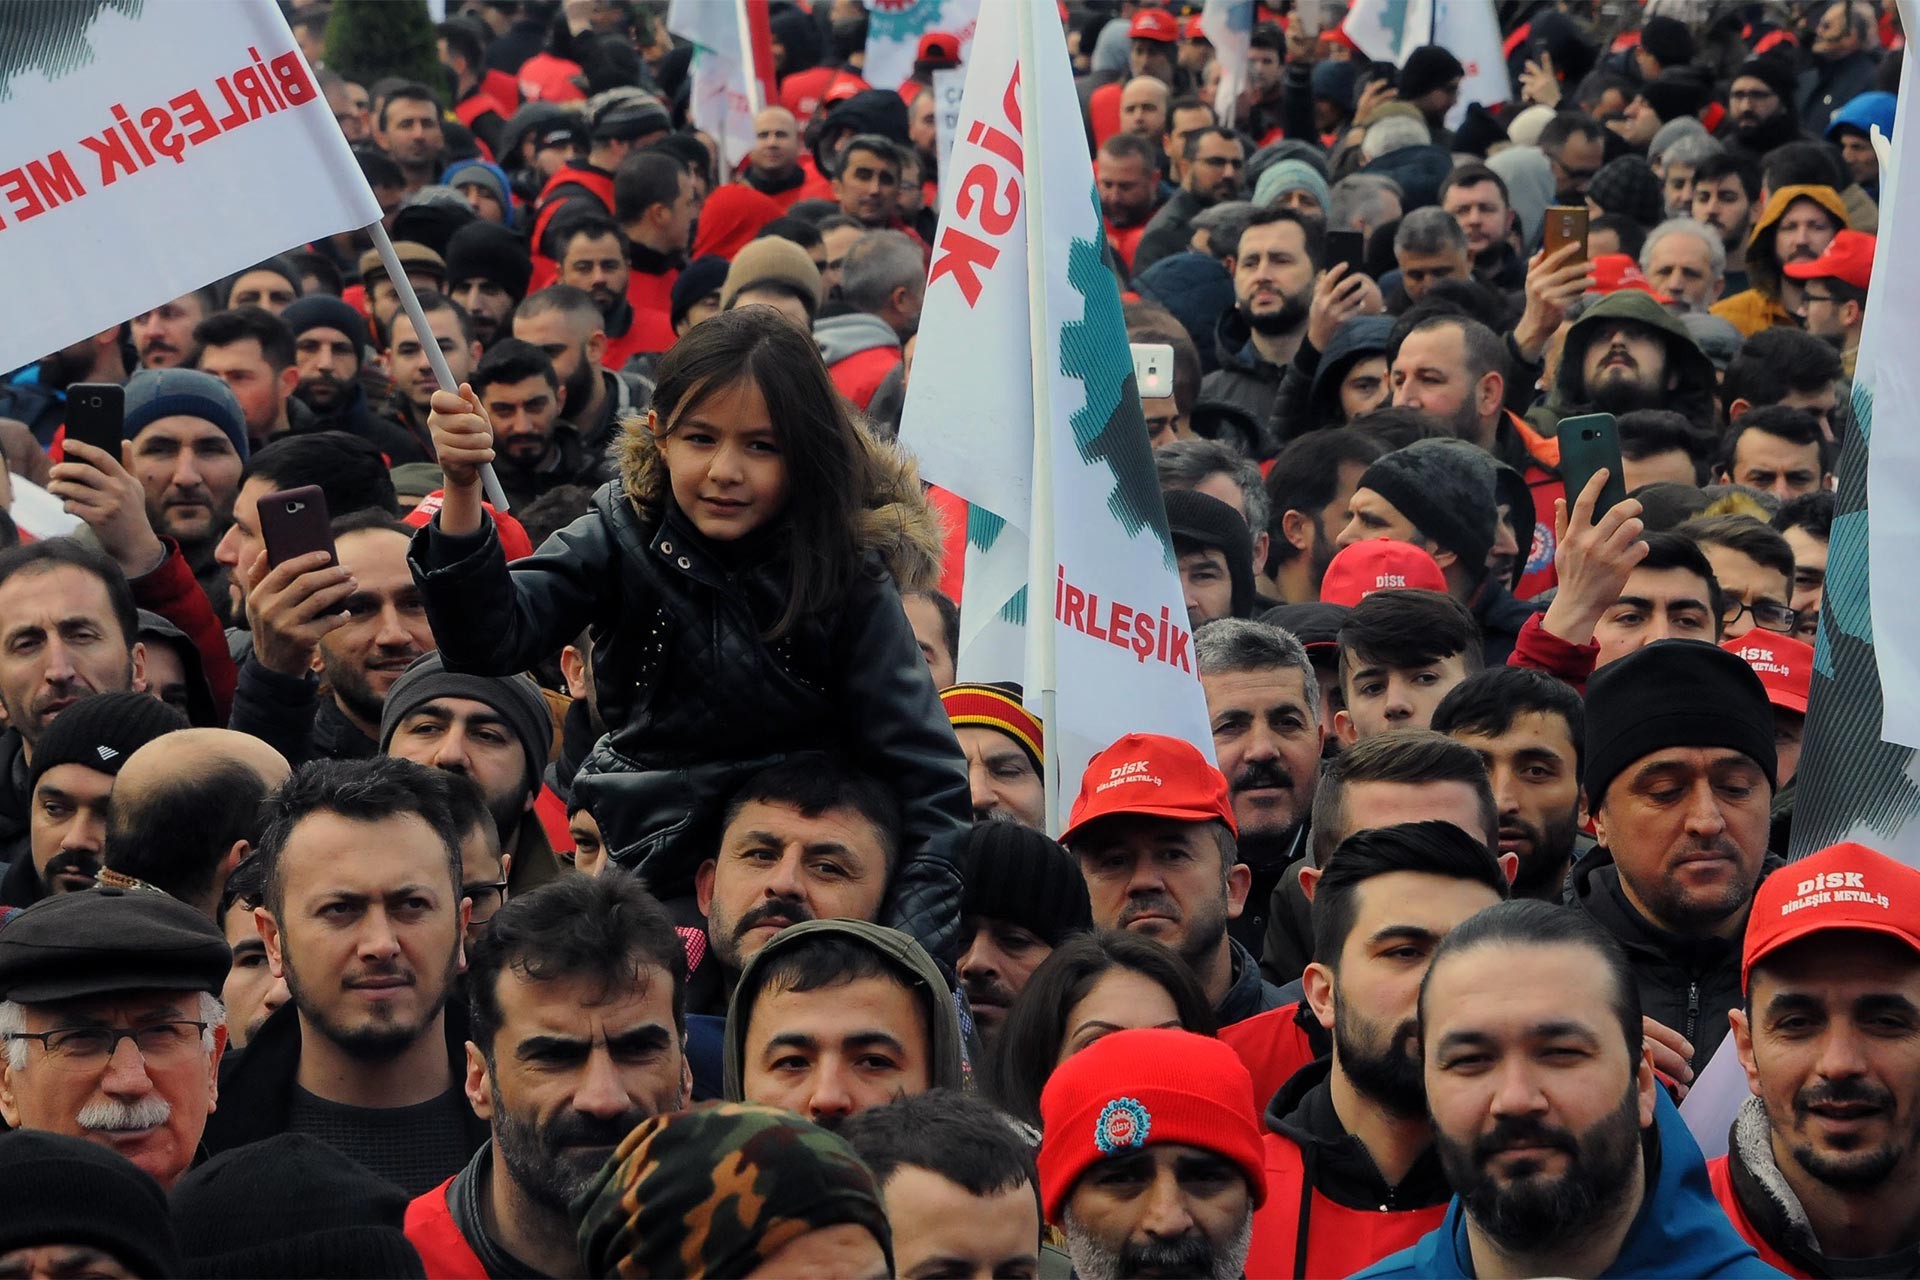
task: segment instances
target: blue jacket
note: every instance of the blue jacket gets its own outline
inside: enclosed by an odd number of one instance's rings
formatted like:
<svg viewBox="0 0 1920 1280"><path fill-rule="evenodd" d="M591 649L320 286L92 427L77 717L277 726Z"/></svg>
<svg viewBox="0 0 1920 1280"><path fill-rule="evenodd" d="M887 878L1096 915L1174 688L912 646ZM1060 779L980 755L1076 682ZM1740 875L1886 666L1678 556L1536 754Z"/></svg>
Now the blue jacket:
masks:
<svg viewBox="0 0 1920 1280"><path fill-rule="evenodd" d="M1702 1153L1663 1089L1656 1098L1656 1164L1639 1212L1616 1259L1601 1277L1707 1277L1776 1278L1783 1274L1761 1262L1754 1249L1737 1234L1712 1193ZM1466 1280L1475 1276L1461 1201L1454 1197L1440 1226L1413 1245L1356 1274L1351 1280L1383 1280L1420 1277Z"/></svg>

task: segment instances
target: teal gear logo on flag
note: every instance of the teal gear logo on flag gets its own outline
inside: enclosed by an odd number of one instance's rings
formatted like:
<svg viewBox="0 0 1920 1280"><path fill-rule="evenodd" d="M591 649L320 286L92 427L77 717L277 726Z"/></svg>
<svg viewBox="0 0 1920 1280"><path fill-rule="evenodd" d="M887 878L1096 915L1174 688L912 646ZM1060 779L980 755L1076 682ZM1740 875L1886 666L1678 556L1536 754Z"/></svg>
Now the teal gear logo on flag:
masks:
<svg viewBox="0 0 1920 1280"><path fill-rule="evenodd" d="M930 30L939 30L944 0L868 0L869 22L869 39L900 42L913 41Z"/></svg>
<svg viewBox="0 0 1920 1280"><path fill-rule="evenodd" d="M988 552L997 544L1006 528L1006 521L1001 517L977 505L968 506L966 538L969 544L981 552ZM1003 621L1019 626L1025 626L1028 590L1024 586L1010 596L995 615Z"/></svg>
<svg viewBox="0 0 1920 1280"><path fill-rule="evenodd" d="M1084 462L1106 466L1113 473L1114 485L1106 506L1129 537L1148 531L1161 541L1167 566L1177 564L1166 528L1163 499L1150 448L1131 361L1117 287L1103 259L1104 242L1074 237L1069 245L1067 279L1084 304L1080 318L1062 325L1060 336L1061 374L1082 383L1086 400L1070 420L1077 449ZM1093 226L1099 226L1096 196Z"/></svg>
<svg viewBox="0 0 1920 1280"><path fill-rule="evenodd" d="M0 29L0 102L10 99L13 76L36 69L49 80L57 80L92 62L94 54L86 34L103 10L112 10L136 19L141 15L145 0L62 0L58 3L16 4Z"/></svg>

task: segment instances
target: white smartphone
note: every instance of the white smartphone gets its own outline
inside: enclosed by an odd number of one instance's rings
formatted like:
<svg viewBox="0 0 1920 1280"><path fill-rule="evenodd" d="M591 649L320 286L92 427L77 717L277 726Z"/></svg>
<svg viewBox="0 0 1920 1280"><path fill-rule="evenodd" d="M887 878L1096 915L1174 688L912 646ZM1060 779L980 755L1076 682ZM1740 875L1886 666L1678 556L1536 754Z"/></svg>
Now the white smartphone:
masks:
<svg viewBox="0 0 1920 1280"><path fill-rule="evenodd" d="M1172 398L1173 394L1173 346L1164 343L1154 344L1130 344L1139 396L1144 400Z"/></svg>

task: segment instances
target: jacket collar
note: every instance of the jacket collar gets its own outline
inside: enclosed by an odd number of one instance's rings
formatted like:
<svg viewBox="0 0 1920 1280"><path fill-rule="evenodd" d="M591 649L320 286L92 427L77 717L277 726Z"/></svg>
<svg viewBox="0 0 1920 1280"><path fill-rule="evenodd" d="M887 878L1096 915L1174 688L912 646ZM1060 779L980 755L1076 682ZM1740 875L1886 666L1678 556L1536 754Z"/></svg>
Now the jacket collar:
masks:
<svg viewBox="0 0 1920 1280"><path fill-rule="evenodd" d="M1397 1185L1388 1185L1364 1144L1341 1123L1331 1096L1332 1058L1323 1058L1298 1070L1275 1095L1268 1107L1266 1123L1273 1132L1294 1142L1301 1150L1305 1181L1324 1196L1346 1207L1372 1211L1401 1211L1426 1208L1447 1202L1452 1194L1436 1149L1430 1144Z"/></svg>
<svg viewBox="0 0 1920 1280"><path fill-rule="evenodd" d="M1270 1006L1267 996L1270 990L1261 975L1257 961L1246 947L1228 935L1231 980L1229 990L1216 1008L1218 1020L1222 1026L1243 1020L1263 1011Z"/></svg>

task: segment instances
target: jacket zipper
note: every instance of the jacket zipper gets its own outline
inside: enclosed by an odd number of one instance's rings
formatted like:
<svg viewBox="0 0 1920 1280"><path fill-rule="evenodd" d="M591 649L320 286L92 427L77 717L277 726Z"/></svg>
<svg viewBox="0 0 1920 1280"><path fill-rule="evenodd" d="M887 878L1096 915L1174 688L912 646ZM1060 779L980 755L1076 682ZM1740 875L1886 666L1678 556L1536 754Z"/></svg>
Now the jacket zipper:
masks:
<svg viewBox="0 0 1920 1280"><path fill-rule="evenodd" d="M1697 1028L1700 1011L1700 987L1697 978L1690 977L1689 983L1686 1019L1682 1034L1689 1043L1693 1042Z"/></svg>

